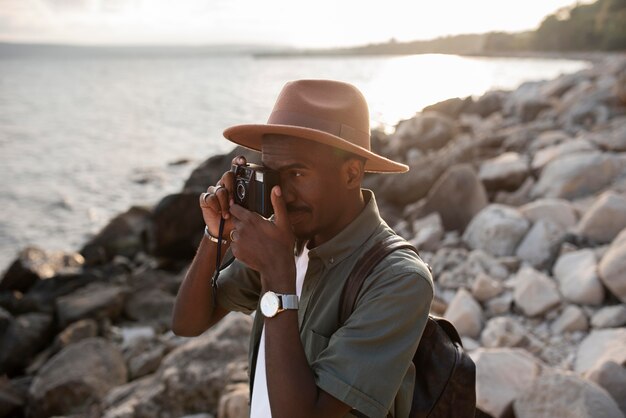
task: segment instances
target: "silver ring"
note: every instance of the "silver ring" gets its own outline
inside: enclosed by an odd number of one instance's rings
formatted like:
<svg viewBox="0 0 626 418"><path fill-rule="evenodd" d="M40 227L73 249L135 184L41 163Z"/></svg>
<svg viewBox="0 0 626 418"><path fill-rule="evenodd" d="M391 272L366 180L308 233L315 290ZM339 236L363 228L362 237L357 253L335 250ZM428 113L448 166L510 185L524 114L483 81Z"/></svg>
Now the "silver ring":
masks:
<svg viewBox="0 0 626 418"><path fill-rule="evenodd" d="M234 229L232 230L231 231L229 235L231 242L235 242L236 241L234 235L234 233L237 231Z"/></svg>
<svg viewBox="0 0 626 418"><path fill-rule="evenodd" d="M207 197L210 197L210 193L203 193L202 200L206 206L207 204L208 206Z"/></svg>

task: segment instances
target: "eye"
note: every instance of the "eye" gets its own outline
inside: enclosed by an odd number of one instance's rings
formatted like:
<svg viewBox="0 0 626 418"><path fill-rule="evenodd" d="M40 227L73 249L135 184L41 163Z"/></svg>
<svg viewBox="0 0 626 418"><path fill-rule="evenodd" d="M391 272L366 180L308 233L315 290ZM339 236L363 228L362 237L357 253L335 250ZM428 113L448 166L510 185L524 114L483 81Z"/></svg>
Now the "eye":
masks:
<svg viewBox="0 0 626 418"><path fill-rule="evenodd" d="M300 177L304 174L300 171L294 170L292 171L291 171L290 175L293 177Z"/></svg>

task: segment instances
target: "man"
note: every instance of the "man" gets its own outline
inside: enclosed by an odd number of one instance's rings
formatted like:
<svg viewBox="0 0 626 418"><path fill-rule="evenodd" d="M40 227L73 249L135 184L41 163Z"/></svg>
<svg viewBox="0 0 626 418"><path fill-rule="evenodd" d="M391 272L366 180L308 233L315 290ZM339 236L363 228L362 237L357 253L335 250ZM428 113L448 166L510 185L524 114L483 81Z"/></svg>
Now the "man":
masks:
<svg viewBox="0 0 626 418"><path fill-rule="evenodd" d="M325 80L301 80L286 84L266 125L235 125L224 132L225 137L236 143L262 152L263 165L280 173L280 184L270 192L275 217L270 221L233 203L234 176L229 171L199 199L207 226L205 235L179 291L174 309L173 330L178 335L195 336L218 322L229 311L256 312L251 340L251 417L279 417L408 416L415 373L411 360L425 326L433 294L432 279L426 265L410 250L398 250L381 262L366 279L353 312L345 324L339 324L338 314L345 280L361 257L372 245L394 233L379 216L373 192L361 189L364 172L405 172L407 167L370 152L369 115L365 99L355 87L345 83ZM214 272L218 244L223 252L229 247L237 261L220 274L214 307L210 280ZM221 217L225 220L222 245L217 242ZM233 164L246 164L244 157L237 157Z"/></svg>

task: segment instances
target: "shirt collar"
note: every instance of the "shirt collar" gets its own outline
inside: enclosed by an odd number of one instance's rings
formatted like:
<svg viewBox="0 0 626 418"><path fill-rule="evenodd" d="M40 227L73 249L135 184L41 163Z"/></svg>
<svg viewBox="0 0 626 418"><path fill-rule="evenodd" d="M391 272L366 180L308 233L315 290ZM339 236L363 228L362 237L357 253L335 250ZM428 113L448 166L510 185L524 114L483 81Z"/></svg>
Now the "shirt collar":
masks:
<svg viewBox="0 0 626 418"><path fill-rule="evenodd" d="M373 192L366 189L362 189L363 196L366 203L365 207L357 217L340 232L328 241L310 250L309 255L309 259L318 258L324 263L326 268L330 268L350 255L364 244L384 221L381 219Z"/></svg>

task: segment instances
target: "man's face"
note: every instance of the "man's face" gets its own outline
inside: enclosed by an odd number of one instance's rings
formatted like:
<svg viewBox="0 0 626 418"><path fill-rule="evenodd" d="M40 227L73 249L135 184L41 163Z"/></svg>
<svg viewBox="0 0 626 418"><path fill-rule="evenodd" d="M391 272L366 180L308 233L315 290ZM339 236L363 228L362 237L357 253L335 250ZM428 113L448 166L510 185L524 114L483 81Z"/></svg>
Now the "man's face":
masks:
<svg viewBox="0 0 626 418"><path fill-rule="evenodd" d="M315 240L316 245L331 238L337 231L336 225L340 218L347 190L340 180L340 172L342 168L342 160L334 148L311 141L291 137L276 135L267 135L263 138L262 147L262 160L264 165L280 173L280 182L289 217L294 233L298 239L309 240Z"/></svg>

